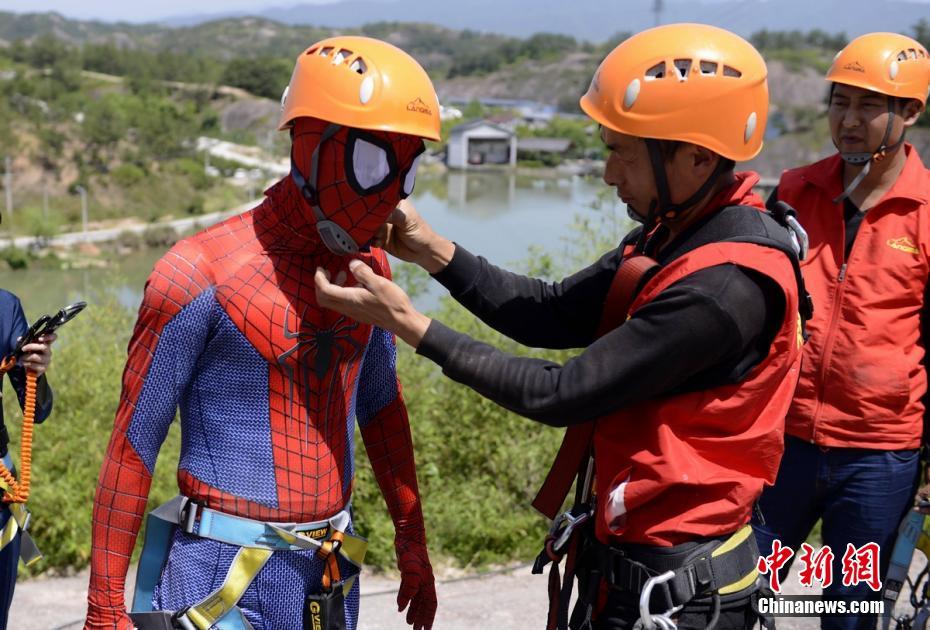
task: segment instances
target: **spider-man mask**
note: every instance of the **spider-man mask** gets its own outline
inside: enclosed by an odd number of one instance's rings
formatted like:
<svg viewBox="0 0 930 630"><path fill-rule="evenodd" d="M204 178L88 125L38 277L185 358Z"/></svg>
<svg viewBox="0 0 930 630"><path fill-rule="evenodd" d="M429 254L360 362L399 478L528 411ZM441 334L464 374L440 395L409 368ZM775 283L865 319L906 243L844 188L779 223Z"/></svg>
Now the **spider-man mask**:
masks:
<svg viewBox="0 0 930 630"><path fill-rule="evenodd" d="M312 210L317 229L324 244L335 254L351 255L369 243L379 228L384 224L399 201L412 193L420 156L425 148L422 138L397 133L355 129L312 118L300 118L295 121L292 132L291 167L292 177Z"/></svg>

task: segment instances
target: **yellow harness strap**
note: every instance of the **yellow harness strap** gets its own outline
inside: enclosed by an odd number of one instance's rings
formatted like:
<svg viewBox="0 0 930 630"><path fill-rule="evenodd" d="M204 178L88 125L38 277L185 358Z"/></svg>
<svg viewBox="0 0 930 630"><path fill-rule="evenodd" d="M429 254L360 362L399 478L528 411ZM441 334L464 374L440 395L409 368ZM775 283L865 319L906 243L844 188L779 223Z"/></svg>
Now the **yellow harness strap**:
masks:
<svg viewBox="0 0 930 630"><path fill-rule="evenodd" d="M238 603L246 590L274 552L274 549L258 547L241 547L228 570L223 584L213 593L199 603L187 609L181 617L200 630L208 630L226 615L235 610ZM363 539L334 530L329 538L319 549L317 553L327 561L323 579L323 588L328 590L342 579L337 560L337 554L360 568L367 550L367 542ZM356 581L354 576L343 584L344 594L347 595ZM301 533L287 532L289 539L298 540L302 538Z"/></svg>
<svg viewBox="0 0 930 630"><path fill-rule="evenodd" d="M244 547L239 550L230 567L224 582L217 590L201 602L185 611L184 615L199 630L208 630L220 619L235 608L237 603L253 580L274 552L268 549L249 547Z"/></svg>
<svg viewBox="0 0 930 630"><path fill-rule="evenodd" d="M724 554L734 549L745 541L749 536L753 535L753 531L750 525L746 525L734 534L720 546L712 552L711 556L716 557ZM750 572L741 579L737 581L720 588L718 591L721 595L738 592L751 586L755 581L758 576L758 569L755 565Z"/></svg>

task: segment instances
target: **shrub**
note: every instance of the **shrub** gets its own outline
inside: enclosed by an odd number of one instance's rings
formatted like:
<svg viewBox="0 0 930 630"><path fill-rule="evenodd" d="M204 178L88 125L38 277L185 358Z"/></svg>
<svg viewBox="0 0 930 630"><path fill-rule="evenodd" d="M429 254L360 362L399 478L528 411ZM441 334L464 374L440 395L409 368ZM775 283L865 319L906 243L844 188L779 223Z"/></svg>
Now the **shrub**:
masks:
<svg viewBox="0 0 930 630"><path fill-rule="evenodd" d="M27 268L29 263L29 258L27 252L20 248L14 246L10 246L0 250L0 260L3 260L11 270L19 270Z"/></svg>
<svg viewBox="0 0 930 630"><path fill-rule="evenodd" d="M145 229L142 235L142 239L146 246L150 248L166 248L175 244L178 240L178 235L176 230L172 227L168 225L154 225Z"/></svg>
<svg viewBox="0 0 930 630"><path fill-rule="evenodd" d="M136 232L127 230L123 230L117 235L116 242L119 247L127 248L133 250L141 249L143 244L143 238Z"/></svg>
<svg viewBox="0 0 930 630"><path fill-rule="evenodd" d="M123 188L130 188L143 181L146 176L144 171L134 164L128 163L116 167L111 171L110 175L117 185Z"/></svg>

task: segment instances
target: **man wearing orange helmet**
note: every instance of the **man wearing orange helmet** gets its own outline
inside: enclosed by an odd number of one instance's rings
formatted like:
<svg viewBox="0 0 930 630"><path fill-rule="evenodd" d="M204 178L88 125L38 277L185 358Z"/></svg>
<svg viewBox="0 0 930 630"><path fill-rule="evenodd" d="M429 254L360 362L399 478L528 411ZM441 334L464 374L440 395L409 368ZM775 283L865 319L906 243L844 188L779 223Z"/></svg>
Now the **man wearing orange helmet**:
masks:
<svg viewBox="0 0 930 630"><path fill-rule="evenodd" d="M337 286L323 269L316 274L320 303L392 331L442 367L445 374L509 409L544 424L569 428L560 456L535 504L546 514L557 512L577 471L581 470L574 509L558 521L537 569L566 553L567 575L578 573L580 603L572 617L572 628L594 616L594 628L630 628L639 618L645 627L668 628L674 618L681 628L750 628L758 616L752 609L758 555L748 522L763 485L774 481L782 446L782 422L794 389L800 355L800 270L789 232L764 210L761 199L751 191L759 176L734 172L734 161L750 159L760 151L769 107L765 63L751 45L732 33L706 25L678 24L647 30L623 42L603 60L580 107L601 126L601 136L610 152L603 177L643 225L590 267L554 284L505 272L432 231L409 205L403 206L383 235L387 249L431 272L460 302L497 330L528 346L584 349L563 365L508 355L452 330L414 310L402 289L353 262L351 269L362 288ZM567 627L570 579L551 600L550 627Z"/></svg>
<svg viewBox="0 0 930 630"><path fill-rule="evenodd" d="M903 139L924 108L930 77L930 57L921 43L894 33L872 33L854 39L837 55L825 78L830 82L829 127L838 153L811 165L785 171L772 198L792 205L809 233L810 253L802 268L816 306L796 394L786 419L786 449L776 484L763 493L757 534L761 551L769 554L774 538L795 549L806 539L817 520L822 519L823 542L834 551L833 584L824 591L827 598L877 599L880 595L865 583L844 586L842 562L850 544L857 550L870 543L879 544L883 580L897 526L911 505L917 483L927 384L925 348L930 236L930 177L915 149ZM872 627L875 617L823 617L822 628Z"/></svg>
<svg viewBox="0 0 930 630"><path fill-rule="evenodd" d="M395 369L395 342L390 332L348 319L317 304L312 277L318 267L345 276L350 253L381 277L391 277L386 254L368 244L400 200L411 193L424 139L439 139L438 101L428 76L408 54L384 42L360 37L336 37L319 42L301 54L282 102L281 128L291 132L292 175L271 186L260 206L180 242L157 263L147 283L124 374L122 396L96 493L87 628L159 627L292 630L356 628L359 600L359 574L366 543L353 532L351 506L356 421L395 526L395 545L401 577L398 606L417 630L431 628L436 608L435 588L427 548L407 414ZM159 448L179 408L182 444L178 472L179 497L149 514L131 618L124 607L125 575L143 515Z"/></svg>

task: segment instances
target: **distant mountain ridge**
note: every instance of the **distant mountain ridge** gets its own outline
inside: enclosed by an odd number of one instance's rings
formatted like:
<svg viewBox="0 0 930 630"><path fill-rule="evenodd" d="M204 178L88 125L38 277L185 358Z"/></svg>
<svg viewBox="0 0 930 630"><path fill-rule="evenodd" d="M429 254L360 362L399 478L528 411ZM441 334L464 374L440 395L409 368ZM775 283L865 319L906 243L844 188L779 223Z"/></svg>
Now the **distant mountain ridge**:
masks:
<svg viewBox="0 0 930 630"><path fill-rule="evenodd" d="M455 29L468 29L524 37L537 32L554 32L567 34L583 40L604 41L617 32L634 32L654 26L653 0L572 0L472 0L460 3L430 0L345 0L326 4L304 4L258 9L252 13L288 24L309 24L328 27L355 27L376 21L406 21L427 22ZM818 28L828 32L845 32L851 36L878 30L909 32L914 23L923 18L930 21L930 3L904 0L664 0L662 22L705 22L732 30L745 36L760 30L809 30ZM210 16L180 16L166 20L166 24L187 25L210 19Z"/></svg>

